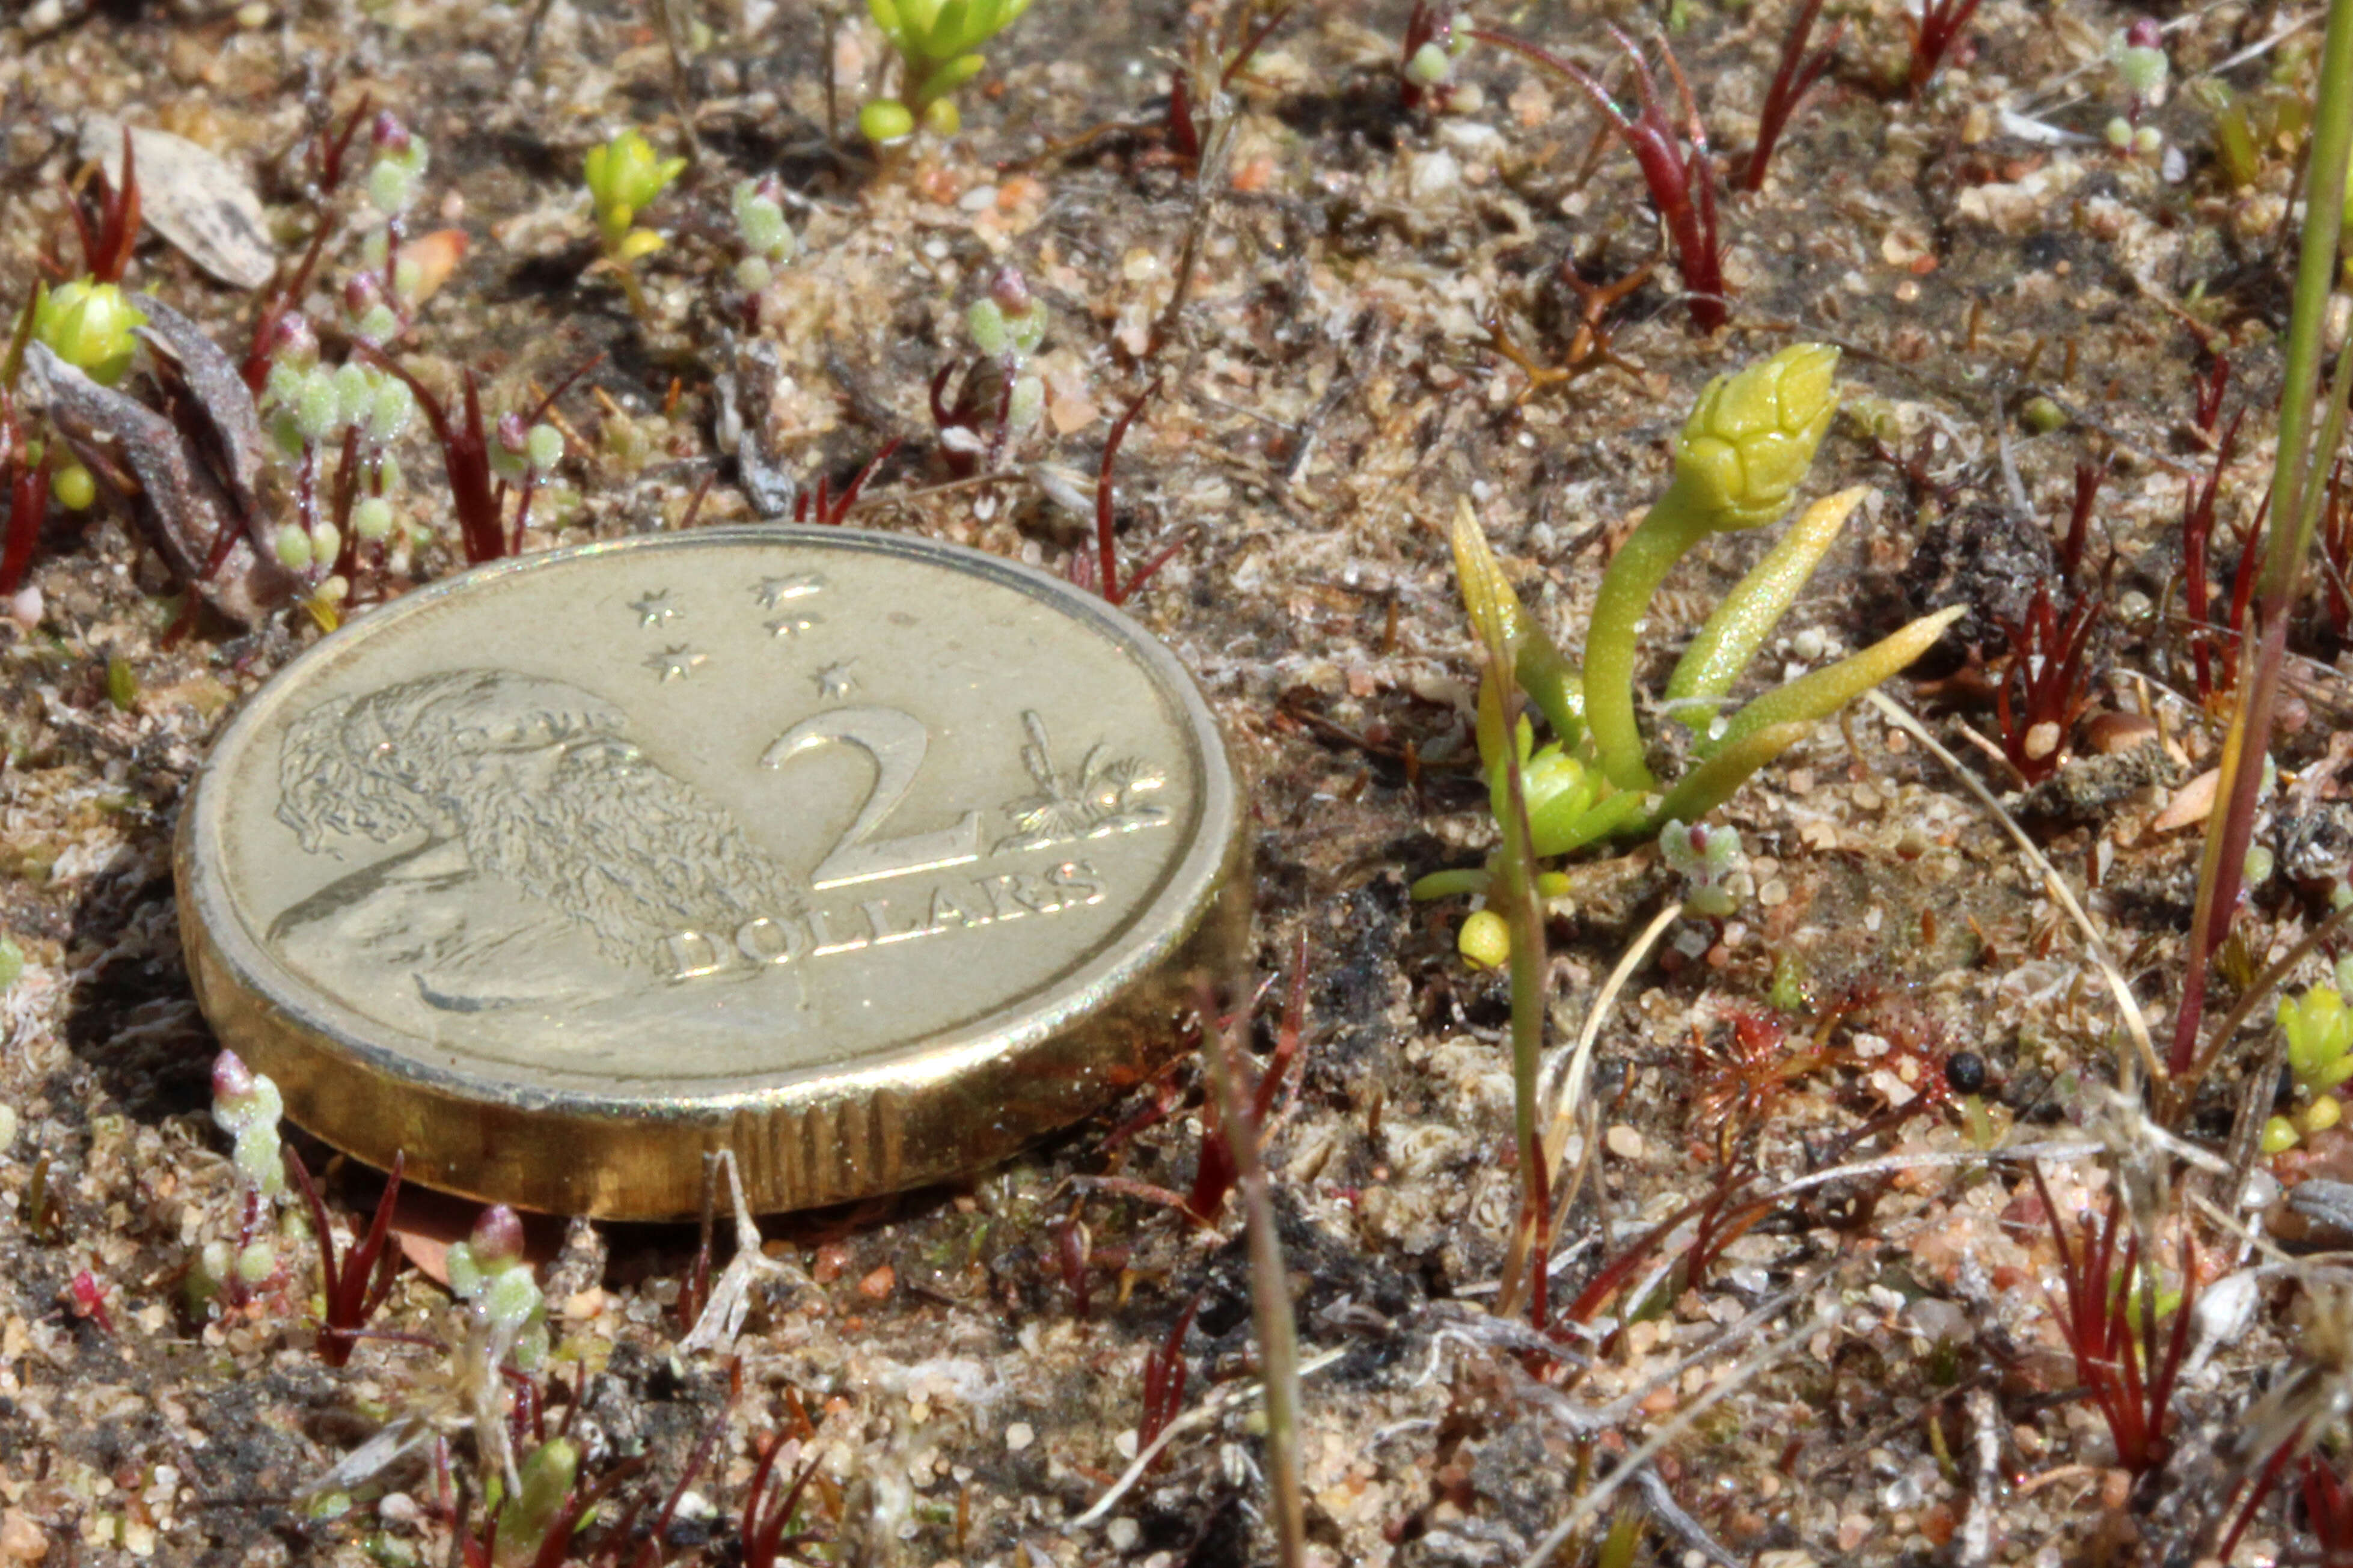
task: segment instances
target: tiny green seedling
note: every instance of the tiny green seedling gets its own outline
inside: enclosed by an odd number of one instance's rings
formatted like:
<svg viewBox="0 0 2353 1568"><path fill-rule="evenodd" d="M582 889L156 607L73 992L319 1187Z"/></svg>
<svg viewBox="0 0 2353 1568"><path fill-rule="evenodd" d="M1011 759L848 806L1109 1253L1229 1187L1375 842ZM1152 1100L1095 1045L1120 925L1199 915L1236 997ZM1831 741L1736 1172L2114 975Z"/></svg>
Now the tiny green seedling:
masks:
<svg viewBox="0 0 2353 1568"><path fill-rule="evenodd" d="M1911 664L1963 610L1956 606L1914 622L1873 647L1766 693L1728 717L1719 712L1731 688L1809 579L1867 491L1852 489L1813 504L1725 599L1686 648L1665 689L1667 711L1694 731L1695 764L1669 785L1653 777L1636 716L1633 680L1641 620L1671 569L1699 542L1718 532L1760 526L1779 516L1806 472L1835 407L1835 349L1799 344L1707 386L1677 440L1673 481L1613 559L1598 591L1581 671L1535 622L1512 589L1466 502L1451 532L1458 574L1472 624L1499 626L1502 663L1553 733L1539 748L1532 723L1521 721L1507 761L1500 670L1482 682L1476 733L1500 822L1510 773L1519 773L1532 847L1538 858L1558 858L1597 842L1653 835L1667 822L1690 824L1722 804L1750 776L1850 701ZM1482 868L1434 873L1415 884L1417 898L1488 892L1495 876L1493 861ZM1491 962L1497 946L1492 922L1472 922L1464 931L1466 955Z"/></svg>
<svg viewBox="0 0 2353 1568"><path fill-rule="evenodd" d="M2308 990L2299 998L2281 998L2276 1016L2287 1040L2287 1062L2294 1083L2295 1107L2291 1113L2269 1117L2261 1137L2265 1153L2279 1153L2296 1146L2311 1135L2340 1124L2346 1111L2336 1091L2353 1075L2353 1015L2338 988L2323 984Z"/></svg>
<svg viewBox="0 0 2353 1568"><path fill-rule="evenodd" d="M635 263L667 244L660 233L638 226L637 218L686 167L684 157L660 159L640 132L629 127L586 153L585 175L604 253L596 268L614 272L628 297L633 312L643 318L647 307L634 271Z"/></svg>
<svg viewBox="0 0 2353 1568"><path fill-rule="evenodd" d="M950 95L986 68L985 57L975 51L1026 12L1032 0L868 0L869 11L897 55L901 70L900 96L873 99L861 107L858 121L862 134L879 145L902 141L920 126L941 135L954 135L961 127L960 111Z"/></svg>

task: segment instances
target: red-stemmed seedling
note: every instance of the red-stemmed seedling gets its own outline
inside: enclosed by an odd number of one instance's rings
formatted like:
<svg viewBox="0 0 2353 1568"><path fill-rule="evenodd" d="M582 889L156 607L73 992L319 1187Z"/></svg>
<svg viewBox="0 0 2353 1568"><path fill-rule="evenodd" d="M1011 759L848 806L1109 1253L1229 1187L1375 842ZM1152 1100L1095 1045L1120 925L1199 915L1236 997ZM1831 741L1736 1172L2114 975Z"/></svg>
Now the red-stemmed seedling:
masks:
<svg viewBox="0 0 2353 1568"><path fill-rule="evenodd" d="M1213 1223L1239 1179L1234 1146L1212 1097L1202 1108L1202 1142L1192 1187L1186 1194L1143 1181L1119 1176L1079 1178L1077 1183L1092 1190L1119 1194L1177 1209L1201 1224ZM1303 934L1295 946L1290 984L1274 1048L1253 1086L1244 1083L1243 1109L1256 1128L1262 1130L1274 1109L1275 1100L1300 1056L1304 1016L1306 976L1305 940ZM1138 1118L1118 1131L1116 1136L1129 1136L1161 1119L1175 1105L1174 1095L1164 1094ZM1195 1022L1194 1029L1224 1030L1235 1020L1208 1016ZM1247 1067L1237 1061L1235 1070L1247 1072Z"/></svg>
<svg viewBox="0 0 2353 1568"><path fill-rule="evenodd" d="M1916 19L1905 16L1913 45L1907 73L1909 93L1915 98L1922 93L1941 67L1947 54L1973 18L1982 0L1925 0L1921 16Z"/></svg>
<svg viewBox="0 0 2353 1568"><path fill-rule="evenodd" d="M1143 1405L1136 1434L1139 1453L1149 1449L1182 1410L1188 1375L1182 1346L1204 1299L1198 1292L1187 1303L1160 1345L1147 1355L1143 1373Z"/></svg>
<svg viewBox="0 0 2353 1568"><path fill-rule="evenodd" d="M94 214L85 210L81 198L69 186L66 192L68 214L76 230L84 260L84 273L99 283L119 283L128 268L141 226L141 205L131 131L126 125L122 132L122 175L119 188L100 171L97 177L101 191Z"/></svg>
<svg viewBox="0 0 2353 1568"><path fill-rule="evenodd" d="M70 1281L68 1293L70 1308L76 1316L93 1321L108 1337L116 1337L117 1331L106 1304L104 1286L90 1269L76 1271Z"/></svg>
<svg viewBox="0 0 2353 1568"><path fill-rule="evenodd" d="M1752 194L1761 191L1769 163L1786 126L1803 98L1829 69L1843 30L1843 22L1835 25L1825 45L1809 55L1807 47L1823 0L1801 0L1784 42L1779 63L1760 112L1757 141L1743 167L1739 182L1740 188Z"/></svg>
<svg viewBox="0 0 2353 1568"><path fill-rule="evenodd" d="M5 537L0 537L0 600L14 596L21 588L39 537L49 498L48 463L30 457L26 437L10 395L0 390L0 496L5 496L7 510Z"/></svg>
<svg viewBox="0 0 2353 1568"><path fill-rule="evenodd" d="M1417 76L1412 64L1427 46L1449 51L1454 36L1454 13L1451 0L1415 0L1401 42L1398 72L1401 107L1408 112L1443 109L1455 89L1446 81L1426 82Z"/></svg>
<svg viewBox="0 0 2353 1568"><path fill-rule="evenodd" d="M1099 592L1107 602L1119 606L1133 597L1192 540L1189 529L1136 568L1123 584L1119 577L1115 534L1114 491L1112 479L1113 464L1129 428L1158 388L1157 380L1134 399L1115 420L1105 440L1095 490L1096 553L1092 559L1082 552L1074 552L1068 563L1068 576L1078 585Z"/></svg>
<svg viewBox="0 0 2353 1568"><path fill-rule="evenodd" d="M1188 169L1198 167L1207 141L1198 112L1194 71L1206 72L1222 51L1222 39L1206 30L1198 36L1194 67L1180 66L1172 70L1168 102L1162 132L1166 147L1176 162ZM1218 92L1225 92L1248 66L1275 28L1287 17L1296 0L1287 0L1269 13L1219 70Z"/></svg>
<svg viewBox="0 0 2353 1568"><path fill-rule="evenodd" d="M794 522L841 526L870 479L901 447L903 437L893 437L848 482L837 497L830 492L830 476L820 476L813 492L805 490L795 500Z"/></svg>
<svg viewBox="0 0 2353 1568"><path fill-rule="evenodd" d="M1245 1105L1254 1136L1266 1126L1277 1096L1300 1052L1306 989L1305 938L1302 934L1294 950L1291 980L1274 1048L1254 1087L1245 1095ZM1203 1142L1193 1187L1183 1206L1194 1218L1205 1224L1214 1222L1239 1177L1234 1142L1229 1130L1222 1125L1214 1096L1203 1105Z"/></svg>
<svg viewBox="0 0 2353 1568"><path fill-rule="evenodd" d="M1688 152L1678 149L1678 134L1659 102L1655 83L1641 52L1624 33L1612 26L1610 35L1633 65L1639 111L1630 116L1621 110L1594 76L1580 66L1516 36L1484 28L1469 29L1470 37L1510 50L1567 79L1600 111L1632 153L1672 242L1683 277L1692 322L1703 332L1713 332L1725 323L1726 310L1713 167L1705 134L1687 83L1672 51L1662 48L1684 116Z"/></svg>
<svg viewBox="0 0 2353 1568"><path fill-rule="evenodd" d="M2176 1382L2188 1351L2197 1286L2196 1249L2186 1229L2181 1239L2181 1293L2168 1332L2159 1333L2154 1284L2141 1270L2140 1237L2135 1235L2116 1256L2124 1205L2112 1187L2102 1224L2082 1238L2081 1250L2070 1246L2061 1216L2037 1163L2029 1164L2059 1255L2065 1302L2052 1301L2075 1367L2079 1384L2110 1429L2119 1465L2139 1478L2162 1467L2172 1451L2170 1406Z"/></svg>
<svg viewBox="0 0 2353 1568"><path fill-rule="evenodd" d="M808 1551L827 1539L822 1531L812 1530L788 1532L798 1512L801 1500L818 1468L821 1455L813 1454L787 1485L783 1484L776 1465L786 1438L780 1432L767 1438L745 1494L741 1526L742 1561L745 1568L774 1568L778 1563L819 1563L826 1561Z"/></svg>
<svg viewBox="0 0 2353 1568"><path fill-rule="evenodd" d="M2340 458L2332 465L2319 521L2316 529L2326 613L2336 639L2341 644L2353 635L2353 490L2349 490L2346 460Z"/></svg>
<svg viewBox="0 0 2353 1568"><path fill-rule="evenodd" d="M2073 473L2073 489L2067 527L2060 544L2058 554L2063 581L2073 586L2080 578L2097 497L2105 476L2105 467L2087 459L2078 459Z"/></svg>
<svg viewBox="0 0 2353 1568"><path fill-rule="evenodd" d="M367 1229L340 1259L326 1206L306 1164L290 1143L282 1147L285 1168L304 1198L320 1250L323 1314L317 1336L320 1357L331 1368L346 1365L357 1337L388 1297L403 1259L400 1247L389 1245L389 1226L405 1172L405 1153L397 1152Z"/></svg>
<svg viewBox="0 0 2353 1568"><path fill-rule="evenodd" d="M461 545L470 566L519 552L533 495L536 473L526 474L512 528L501 521L512 486L494 473L491 446L493 435L484 423L476 373L470 367L461 373L462 394L458 416L413 374L380 349L364 342L353 342L353 352L403 382L416 397L442 451L445 470L459 519ZM514 427L517 432L541 420L563 393L603 359L600 353L567 373ZM509 435L506 420L501 420L501 438Z"/></svg>
<svg viewBox="0 0 2353 1568"><path fill-rule="evenodd" d="M2063 616L2054 604L2048 584L2038 584L2021 624L2000 620L2009 646L1993 691L2004 754L2028 784L2038 783L2054 773L2066 755L2066 738L2091 700L2091 668L2086 658L2102 605L2097 595L2072 596Z"/></svg>
<svg viewBox="0 0 2353 1568"><path fill-rule="evenodd" d="M2237 650L2252 597L2267 503L2243 534L2226 609L2220 616L2215 616L2210 559L2220 484L2233 457L2244 413L2243 408L2222 427L2215 447L2213 465L2202 482L2194 478L2186 481L2183 508L2183 605L2189 630L2195 689L2201 702L2208 704L2234 683Z"/></svg>
<svg viewBox="0 0 2353 1568"><path fill-rule="evenodd" d="M2205 372L2193 375L2193 426L2211 447L2218 430L2222 405L2230 377L2230 364L2226 356L2216 353Z"/></svg>

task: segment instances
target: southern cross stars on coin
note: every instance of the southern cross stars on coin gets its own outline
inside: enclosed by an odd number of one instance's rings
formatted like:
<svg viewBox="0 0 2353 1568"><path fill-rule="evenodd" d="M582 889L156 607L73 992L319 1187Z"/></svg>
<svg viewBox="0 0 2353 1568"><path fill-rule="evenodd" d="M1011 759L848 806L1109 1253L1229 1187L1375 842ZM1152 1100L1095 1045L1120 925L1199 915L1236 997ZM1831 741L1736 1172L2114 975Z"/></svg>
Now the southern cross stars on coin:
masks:
<svg viewBox="0 0 2353 1568"><path fill-rule="evenodd" d="M828 664L816 672L815 679L821 697L828 700L848 695L856 684L849 668L855 660L844 659Z"/></svg>
<svg viewBox="0 0 2353 1568"><path fill-rule="evenodd" d="M695 668L706 661L707 656L684 645L677 645L650 657L643 661L645 667L656 672L659 679L663 682L685 679Z"/></svg>
<svg viewBox="0 0 2353 1568"><path fill-rule="evenodd" d="M639 616L641 628L660 626L683 615L683 607L670 602L670 594L667 589L647 593L629 604L628 608Z"/></svg>
<svg viewBox="0 0 2353 1568"><path fill-rule="evenodd" d="M763 609L776 609L788 600L804 597L819 593L826 585L824 577L819 574L808 573L763 578L753 591Z"/></svg>

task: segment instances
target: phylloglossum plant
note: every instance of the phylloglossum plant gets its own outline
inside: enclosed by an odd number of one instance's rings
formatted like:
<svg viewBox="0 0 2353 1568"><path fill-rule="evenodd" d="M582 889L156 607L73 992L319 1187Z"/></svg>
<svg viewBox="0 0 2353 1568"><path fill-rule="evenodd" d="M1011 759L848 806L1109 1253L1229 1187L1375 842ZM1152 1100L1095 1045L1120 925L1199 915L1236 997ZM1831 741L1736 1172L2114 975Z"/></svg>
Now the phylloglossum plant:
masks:
<svg viewBox="0 0 2353 1568"><path fill-rule="evenodd" d="M1667 711L1694 731L1695 763L1678 779L1663 784L1652 774L1636 713L1634 677L1641 620L1672 568L1698 543L1717 533L1761 526L1779 517L1806 472L1835 408L1835 349L1799 344L1708 384L1677 440L1673 481L1613 558L1597 594L1581 670L1533 620L1511 586L1465 503L1451 536L1465 603L1475 626L1495 626L1501 661L1482 678L1476 725L1481 758L1502 821L1509 772L1518 772L1530 843L1537 858L1556 858L1599 841L1656 835L1663 823L1694 824L1820 721L1913 662L1962 611L1956 606L1914 622L1874 646L1766 693L1728 716L1720 711L1731 688L1801 589L1867 491L1854 488L1815 503L1728 595L1687 647L1665 689ZM1541 748L1527 720L1514 727L1512 771L1505 754L1504 669L1553 732ZM1489 890L1493 868L1435 873L1415 884L1418 898Z"/></svg>
<svg viewBox="0 0 2353 1568"><path fill-rule="evenodd" d="M896 142L913 133L918 125L942 135L954 135L961 127L960 112L950 94L986 68L986 58L976 50L1028 10L1032 0L868 0L868 9L899 58L902 75L898 98L876 98L861 107L858 120L861 132L877 144Z"/></svg>

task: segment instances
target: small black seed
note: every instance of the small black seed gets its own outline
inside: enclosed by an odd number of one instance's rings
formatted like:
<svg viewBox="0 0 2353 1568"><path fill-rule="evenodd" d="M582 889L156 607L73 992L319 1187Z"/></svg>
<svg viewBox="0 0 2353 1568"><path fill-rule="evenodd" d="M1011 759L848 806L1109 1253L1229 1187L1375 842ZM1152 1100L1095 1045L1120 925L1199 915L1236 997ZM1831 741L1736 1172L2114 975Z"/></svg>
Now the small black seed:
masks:
<svg viewBox="0 0 2353 1568"><path fill-rule="evenodd" d="M1982 1090L1987 1079L1987 1069L1982 1058L1973 1052L1962 1051L1948 1057L1945 1069L1947 1083L1957 1093L1973 1094Z"/></svg>

